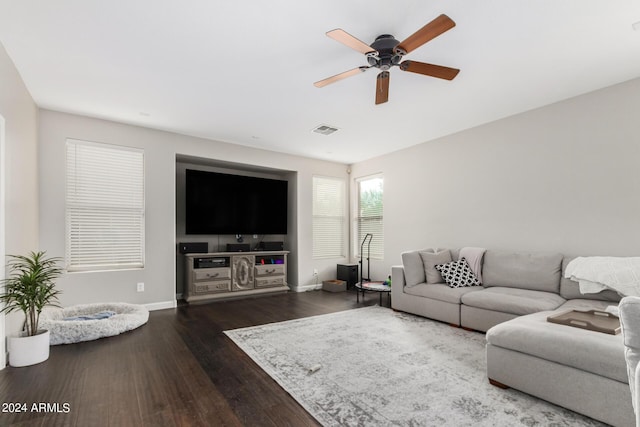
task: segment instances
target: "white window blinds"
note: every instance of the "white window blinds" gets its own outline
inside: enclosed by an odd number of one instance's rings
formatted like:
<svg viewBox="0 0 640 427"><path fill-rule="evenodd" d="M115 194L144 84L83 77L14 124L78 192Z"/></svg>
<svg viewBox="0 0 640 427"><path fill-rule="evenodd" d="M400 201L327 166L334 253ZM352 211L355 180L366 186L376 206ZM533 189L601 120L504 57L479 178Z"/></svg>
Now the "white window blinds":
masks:
<svg viewBox="0 0 640 427"><path fill-rule="evenodd" d="M345 231L346 227L345 220L345 183L342 179L313 176L313 258L324 258L341 257L345 256Z"/></svg>
<svg viewBox="0 0 640 427"><path fill-rule="evenodd" d="M66 230L67 234L66 251L67 271L88 271L139 268L144 266L144 152L137 149L67 139Z"/></svg>
<svg viewBox="0 0 640 427"><path fill-rule="evenodd" d="M383 209L383 177L379 175L371 177L363 178L357 180L357 186L358 196L354 229L355 238L354 245L355 245L354 252L359 257L363 255L366 257L369 246L368 243L364 245L363 250L364 254L360 253L361 246L364 238L368 233L372 234L369 257L377 259L383 259L384 255Z"/></svg>

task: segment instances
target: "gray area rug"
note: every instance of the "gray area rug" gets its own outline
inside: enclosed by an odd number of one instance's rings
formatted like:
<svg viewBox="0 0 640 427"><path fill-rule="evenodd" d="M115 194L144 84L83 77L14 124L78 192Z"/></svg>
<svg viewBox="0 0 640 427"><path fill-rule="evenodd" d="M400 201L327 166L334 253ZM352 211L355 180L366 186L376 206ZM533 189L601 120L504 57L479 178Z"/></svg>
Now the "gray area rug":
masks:
<svg viewBox="0 0 640 427"><path fill-rule="evenodd" d="M485 362L485 336L419 317L376 306L224 332L324 426L602 426L599 422L511 389L503 390L490 385L486 377Z"/></svg>

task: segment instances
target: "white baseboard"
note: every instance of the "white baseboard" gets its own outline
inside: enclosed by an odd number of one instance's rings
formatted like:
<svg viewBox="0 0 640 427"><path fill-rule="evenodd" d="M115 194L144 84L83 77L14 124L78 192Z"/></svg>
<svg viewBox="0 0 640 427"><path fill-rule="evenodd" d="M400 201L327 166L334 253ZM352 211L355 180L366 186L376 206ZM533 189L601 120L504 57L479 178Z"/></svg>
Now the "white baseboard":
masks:
<svg viewBox="0 0 640 427"><path fill-rule="evenodd" d="M311 284L309 285L300 285L294 288L292 288L292 291L297 292L303 292L322 289L322 284Z"/></svg>
<svg viewBox="0 0 640 427"><path fill-rule="evenodd" d="M153 303L145 304L144 305L149 311L153 311L167 309L176 308L177 306L177 302L178 301L174 300L173 301L169 301Z"/></svg>

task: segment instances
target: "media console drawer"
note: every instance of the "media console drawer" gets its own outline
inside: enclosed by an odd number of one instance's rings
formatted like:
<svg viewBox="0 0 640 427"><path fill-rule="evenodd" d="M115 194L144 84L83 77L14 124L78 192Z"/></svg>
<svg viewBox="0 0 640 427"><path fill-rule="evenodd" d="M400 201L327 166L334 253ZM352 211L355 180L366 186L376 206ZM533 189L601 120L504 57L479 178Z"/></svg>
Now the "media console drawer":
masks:
<svg viewBox="0 0 640 427"><path fill-rule="evenodd" d="M268 264L266 265L255 265L255 272L256 276L285 275L285 264Z"/></svg>
<svg viewBox="0 0 640 427"><path fill-rule="evenodd" d="M219 280L218 281L206 282L199 282L194 284L196 294L202 294L218 292L227 292L231 291L231 280Z"/></svg>
<svg viewBox="0 0 640 427"><path fill-rule="evenodd" d="M277 276L275 277L256 278L255 283L257 288L276 286L280 286L285 285L285 281L284 276Z"/></svg>
<svg viewBox="0 0 640 427"><path fill-rule="evenodd" d="M231 272L230 268L208 268L204 269L194 269L194 281L208 280L217 279L229 279L231 276Z"/></svg>

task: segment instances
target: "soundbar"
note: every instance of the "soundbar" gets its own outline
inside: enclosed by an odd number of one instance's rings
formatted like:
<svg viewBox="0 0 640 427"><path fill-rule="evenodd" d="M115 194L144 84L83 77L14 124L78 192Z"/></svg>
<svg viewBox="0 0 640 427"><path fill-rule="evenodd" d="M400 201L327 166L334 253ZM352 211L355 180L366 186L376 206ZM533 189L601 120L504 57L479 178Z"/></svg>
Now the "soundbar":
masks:
<svg viewBox="0 0 640 427"><path fill-rule="evenodd" d="M229 243L225 246L227 246L227 252L249 252L250 250L250 245L248 244L239 244L241 243L231 244Z"/></svg>
<svg viewBox="0 0 640 427"><path fill-rule="evenodd" d="M260 245L260 249L266 251L280 251L284 250L284 242L280 241L262 241Z"/></svg>

